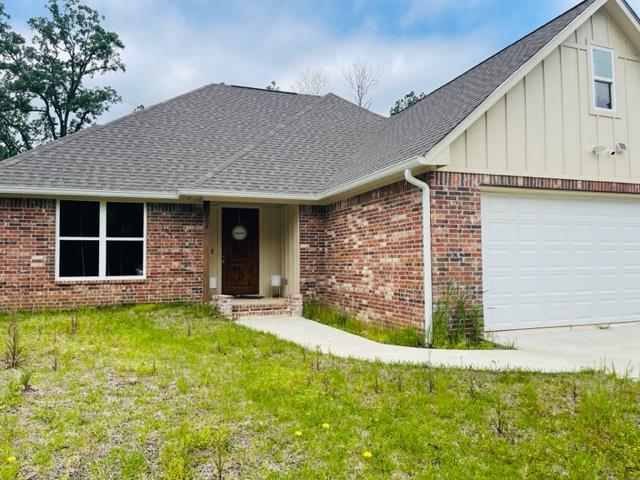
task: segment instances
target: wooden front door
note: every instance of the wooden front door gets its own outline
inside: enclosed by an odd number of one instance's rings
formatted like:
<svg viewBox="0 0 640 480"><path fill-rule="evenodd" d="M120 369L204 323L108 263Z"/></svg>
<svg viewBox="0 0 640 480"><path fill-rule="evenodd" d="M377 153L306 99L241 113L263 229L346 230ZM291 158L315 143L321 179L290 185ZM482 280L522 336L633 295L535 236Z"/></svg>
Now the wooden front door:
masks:
<svg viewBox="0 0 640 480"><path fill-rule="evenodd" d="M222 293L229 295L250 295L259 293L259 210L242 208L222 208Z"/></svg>

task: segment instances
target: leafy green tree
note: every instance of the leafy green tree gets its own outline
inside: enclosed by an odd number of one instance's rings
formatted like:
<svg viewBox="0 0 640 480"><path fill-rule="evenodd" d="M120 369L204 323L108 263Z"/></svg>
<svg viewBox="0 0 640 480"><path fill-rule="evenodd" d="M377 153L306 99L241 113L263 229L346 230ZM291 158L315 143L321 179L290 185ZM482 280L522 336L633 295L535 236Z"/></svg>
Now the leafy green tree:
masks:
<svg viewBox="0 0 640 480"><path fill-rule="evenodd" d="M12 31L7 21L9 18L4 9L4 5L0 2L0 159L14 155L25 149L31 148L32 140L32 135L28 120L29 97L15 89L16 77L7 67L19 58L21 49L24 45L24 38Z"/></svg>
<svg viewBox="0 0 640 480"><path fill-rule="evenodd" d="M390 115L392 116L399 113L407 108L411 106L426 96L424 92L417 96L414 91L411 91L402 98L396 101L394 106L390 110Z"/></svg>
<svg viewBox="0 0 640 480"><path fill-rule="evenodd" d="M117 34L106 30L102 25L104 17L90 7L80 4L78 0L49 0L46 4L47 16L32 18L27 22L33 33L30 43L10 29L5 20L4 7L0 5L3 23L0 27L0 109L3 109L3 98L14 107L12 111L17 121L26 121L27 128L23 135L17 126L13 125L7 134L12 134L19 150L31 148L33 144L66 136L91 124L113 104L122 100L111 86L89 87L85 84L87 80L106 73L126 70L119 53L125 47ZM12 154L11 140L0 137L0 145L7 153Z"/></svg>

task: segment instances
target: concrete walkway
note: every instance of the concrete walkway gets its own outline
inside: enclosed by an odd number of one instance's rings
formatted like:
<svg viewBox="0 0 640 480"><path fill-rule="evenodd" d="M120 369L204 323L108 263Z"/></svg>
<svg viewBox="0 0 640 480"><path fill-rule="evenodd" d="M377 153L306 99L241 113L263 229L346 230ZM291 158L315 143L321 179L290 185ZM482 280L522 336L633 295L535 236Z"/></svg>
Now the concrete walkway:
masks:
<svg viewBox="0 0 640 480"><path fill-rule="evenodd" d="M576 329L552 329L497 333L492 339L501 343L515 342L516 350L435 350L382 344L300 317L266 316L262 317L245 317L237 323L262 332L270 333L308 348L342 357L373 361L377 360L388 363L421 363L439 366L497 370L516 369L550 372L569 372L592 368L602 368L622 374L626 372L637 379L640 375L640 323L616 325L606 329L587 327Z"/></svg>

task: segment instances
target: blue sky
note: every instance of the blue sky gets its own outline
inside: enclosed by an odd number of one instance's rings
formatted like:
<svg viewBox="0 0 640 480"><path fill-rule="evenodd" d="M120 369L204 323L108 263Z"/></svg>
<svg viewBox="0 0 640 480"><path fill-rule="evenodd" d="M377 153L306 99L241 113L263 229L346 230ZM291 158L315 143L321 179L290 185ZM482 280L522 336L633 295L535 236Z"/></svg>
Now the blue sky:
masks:
<svg viewBox="0 0 640 480"><path fill-rule="evenodd" d="M411 90L428 92L577 3L570 0L300 0L211 1L197 0L84 0L106 16L106 26L120 34L126 46L123 58L127 67L127 73L110 74L95 81L112 85L123 95L123 103L113 107L102 121L130 112L138 104L149 105L208 83L219 82L263 87L274 79L283 90L289 90L298 74L307 68L323 68L331 78L329 90L349 99L342 72L347 64L360 60L366 60L381 70L381 80L373 96L372 110L385 115L395 100ZM4 0L12 25L22 33L27 34L26 18L42 14L44 0ZM640 8L640 0L632 0L631 5Z"/></svg>

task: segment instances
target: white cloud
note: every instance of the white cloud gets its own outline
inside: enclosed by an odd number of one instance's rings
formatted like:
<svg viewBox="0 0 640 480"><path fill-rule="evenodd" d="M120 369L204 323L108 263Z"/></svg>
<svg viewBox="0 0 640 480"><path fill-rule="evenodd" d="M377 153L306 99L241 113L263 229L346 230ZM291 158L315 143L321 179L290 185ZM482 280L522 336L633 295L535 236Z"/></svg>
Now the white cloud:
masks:
<svg viewBox="0 0 640 480"><path fill-rule="evenodd" d="M105 116L102 121L130 112L138 104L150 105L208 83L219 82L264 87L274 79L282 89L289 89L299 72L308 67L323 68L331 77L330 90L346 98L350 97L341 74L346 64L363 58L382 69L382 80L374 95L373 110L386 115L392 104L410 90L429 92L493 53L505 44L498 31L480 27L474 30L444 36L434 35L393 36L381 33L374 23L362 17L360 27L343 31L322 23L317 16L301 13L299 9L276 5L267 1L248 4L241 2L212 7L206 0L190 0L189 7L167 0L85 0L106 16L106 26L120 34L126 46L123 56L128 71L94 79L95 83L110 84L120 92L124 101ZM414 21L424 14L437 15L446 8L463 9L486 0L462 0L458 3L441 0L415 0L407 15L407 21ZM558 13L564 0L551 0ZM634 6L639 6L640 0L630 0ZM366 13L366 1L360 10Z"/></svg>
<svg viewBox="0 0 640 480"><path fill-rule="evenodd" d="M171 5L147 0L92 0L91 4L106 15L108 27L119 33L127 47L122 55L128 71L96 79L96 83L109 83L120 92L124 100L122 104L114 106L105 119L128 113L138 104L149 105L208 83L217 82L264 87L274 79L282 89L289 89L298 73L308 67L323 68L331 77L330 90L346 98L350 97L342 76L344 66L360 58L382 68L382 80L374 95L373 110L386 115L392 104L410 90L430 91L488 55L501 45L493 35L481 29L452 37L434 36L396 38L380 35L369 25L347 34L334 32L314 19L283 13L255 10L243 12L240 19L226 21L222 18L208 19L195 19Z"/></svg>

